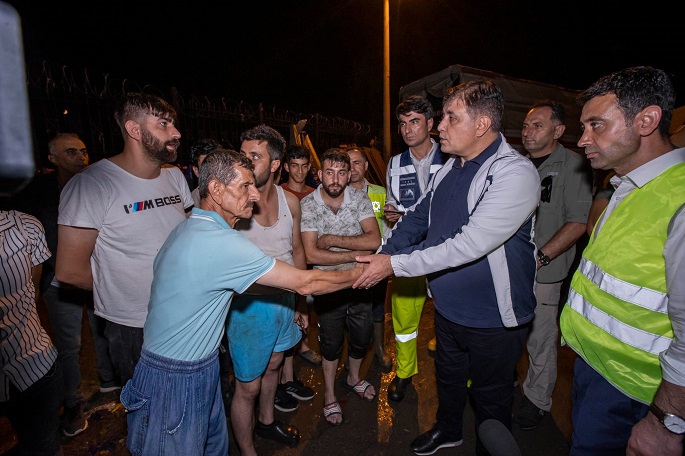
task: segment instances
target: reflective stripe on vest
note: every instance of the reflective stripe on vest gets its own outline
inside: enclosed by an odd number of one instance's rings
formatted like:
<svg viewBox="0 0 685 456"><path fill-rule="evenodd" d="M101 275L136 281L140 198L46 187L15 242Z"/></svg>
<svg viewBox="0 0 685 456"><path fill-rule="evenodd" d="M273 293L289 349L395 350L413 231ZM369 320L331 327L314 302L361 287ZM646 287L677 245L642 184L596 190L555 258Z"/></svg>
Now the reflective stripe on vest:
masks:
<svg viewBox="0 0 685 456"><path fill-rule="evenodd" d="M633 327L596 308L574 289L569 290L568 305L594 325L602 329L624 343L655 355L667 349L673 338L650 333ZM607 274L587 259L583 258L577 272L584 276L600 289L621 300L630 302L656 312L666 314L666 308L668 300L666 294L627 283ZM641 302L635 302L635 298L645 300Z"/></svg>
<svg viewBox="0 0 685 456"><path fill-rule="evenodd" d="M640 188L633 189L610 215L599 231L589 240L578 269L572 278L567 305L562 310L560 325L563 339L604 378L629 397L644 403L651 401L662 379L659 354L668 349L673 337L672 325L667 312L668 300L663 252L669 225L674 215L685 202L685 163L670 168Z"/></svg>

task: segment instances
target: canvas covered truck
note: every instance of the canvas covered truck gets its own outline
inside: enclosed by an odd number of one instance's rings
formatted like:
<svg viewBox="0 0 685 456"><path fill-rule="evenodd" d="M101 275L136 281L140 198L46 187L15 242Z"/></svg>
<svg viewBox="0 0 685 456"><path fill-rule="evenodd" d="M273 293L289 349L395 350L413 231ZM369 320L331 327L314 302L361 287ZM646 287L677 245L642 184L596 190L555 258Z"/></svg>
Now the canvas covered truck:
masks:
<svg viewBox="0 0 685 456"><path fill-rule="evenodd" d="M524 119L531 105L536 101L540 99L550 98L562 104L566 111L566 127L565 132L561 139L562 144L567 148L578 151L577 143L581 133L579 120L581 111L581 106L577 105L575 100L580 91L534 81L511 77L494 72L461 65L452 65L442 70L400 87L399 95L400 102L410 95L420 95L425 97L432 103L437 114L435 126L441 117L442 98L446 89L464 82L480 78L492 79L500 88L504 94L505 108L502 132L510 144L518 150L522 152L521 132Z"/></svg>

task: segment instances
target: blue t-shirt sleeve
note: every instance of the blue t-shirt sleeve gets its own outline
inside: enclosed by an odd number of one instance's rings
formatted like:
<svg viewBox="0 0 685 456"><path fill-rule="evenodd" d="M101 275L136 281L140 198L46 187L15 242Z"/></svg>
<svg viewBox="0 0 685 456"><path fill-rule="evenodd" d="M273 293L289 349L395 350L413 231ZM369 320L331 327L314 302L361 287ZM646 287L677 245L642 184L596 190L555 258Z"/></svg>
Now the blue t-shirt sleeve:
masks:
<svg viewBox="0 0 685 456"><path fill-rule="evenodd" d="M237 232L230 230L228 239L214 245L221 246L213 252L211 261L212 267L219 271L218 281L220 288L231 289L238 293L242 293L275 265L275 259L267 255L253 243Z"/></svg>

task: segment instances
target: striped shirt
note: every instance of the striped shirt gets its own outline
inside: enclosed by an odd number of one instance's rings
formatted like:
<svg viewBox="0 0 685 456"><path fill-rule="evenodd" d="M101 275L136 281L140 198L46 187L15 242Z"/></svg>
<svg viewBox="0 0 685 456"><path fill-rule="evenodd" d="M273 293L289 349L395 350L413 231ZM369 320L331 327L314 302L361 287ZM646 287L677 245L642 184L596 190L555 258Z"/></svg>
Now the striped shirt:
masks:
<svg viewBox="0 0 685 456"><path fill-rule="evenodd" d="M0 402L8 401L10 382L20 391L24 391L45 375L52 368L58 353L40 322L36 309L36 294L32 278L32 268L47 260L51 255L46 243L43 226L35 217L16 211L0 211Z"/></svg>

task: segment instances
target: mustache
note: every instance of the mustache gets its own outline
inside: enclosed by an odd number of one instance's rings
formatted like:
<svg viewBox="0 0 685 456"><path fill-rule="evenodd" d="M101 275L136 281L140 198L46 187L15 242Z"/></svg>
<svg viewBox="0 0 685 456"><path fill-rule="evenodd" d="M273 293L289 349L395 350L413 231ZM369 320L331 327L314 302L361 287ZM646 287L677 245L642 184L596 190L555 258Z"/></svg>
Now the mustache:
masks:
<svg viewBox="0 0 685 456"><path fill-rule="evenodd" d="M177 148L180 146L180 140L178 139L173 139L168 141L164 144L174 146Z"/></svg>

